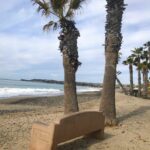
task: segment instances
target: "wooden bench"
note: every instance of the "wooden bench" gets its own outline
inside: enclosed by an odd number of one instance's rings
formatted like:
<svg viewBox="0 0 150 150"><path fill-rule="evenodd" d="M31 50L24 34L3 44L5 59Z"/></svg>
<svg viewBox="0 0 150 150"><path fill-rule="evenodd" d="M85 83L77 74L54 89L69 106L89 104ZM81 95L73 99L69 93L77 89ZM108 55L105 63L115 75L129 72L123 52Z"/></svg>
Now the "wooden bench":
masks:
<svg viewBox="0 0 150 150"><path fill-rule="evenodd" d="M90 136L96 138L103 138L104 134L104 117L101 112L91 111L87 111L85 112L80 112L74 113L63 118L59 120L59 122L48 125L41 123L35 123L32 128L31 135L31 137L30 150L56 150L57 148L57 144L76 138L82 136Z"/></svg>

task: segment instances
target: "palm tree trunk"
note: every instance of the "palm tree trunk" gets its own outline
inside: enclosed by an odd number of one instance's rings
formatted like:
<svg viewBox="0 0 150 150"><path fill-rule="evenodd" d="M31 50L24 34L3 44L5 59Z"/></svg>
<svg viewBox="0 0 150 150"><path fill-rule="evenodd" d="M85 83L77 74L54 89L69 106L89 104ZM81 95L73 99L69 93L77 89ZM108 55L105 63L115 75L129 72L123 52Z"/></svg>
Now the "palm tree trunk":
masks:
<svg viewBox="0 0 150 150"><path fill-rule="evenodd" d="M138 70L138 95L140 98L141 94L141 72L139 68Z"/></svg>
<svg viewBox="0 0 150 150"><path fill-rule="evenodd" d="M75 26L75 24L73 21L65 20L67 19L62 19L61 22L61 26L62 30L59 37L58 38L60 41L60 49L63 54L63 58L64 74L64 113L66 114L74 112L79 111L78 103L77 99L76 86L76 72L78 68L78 67L81 63L78 60L78 55L77 40L80 35L79 32Z"/></svg>
<svg viewBox="0 0 150 150"><path fill-rule="evenodd" d="M133 87L134 89L133 84L133 68L132 64L129 64L129 68L130 76L130 95L133 95Z"/></svg>
<svg viewBox="0 0 150 150"><path fill-rule="evenodd" d="M148 53L149 55L148 58L150 64L150 46L148 46Z"/></svg>
<svg viewBox="0 0 150 150"><path fill-rule="evenodd" d="M78 106L77 95L76 90L76 86L75 71L73 70L71 65L70 65L68 57L67 58L64 54L63 56L63 60L64 70L64 107L65 105L64 109L65 107L64 113L66 114L78 111L79 110Z"/></svg>
<svg viewBox="0 0 150 150"><path fill-rule="evenodd" d="M106 53L105 56L106 62L105 67L105 71L103 85L102 95L100 109L104 113L105 117L105 121L106 125L115 125L117 123L116 120L116 116L115 99L115 89L116 73L116 60L118 56L118 54L113 52L114 53Z"/></svg>
<svg viewBox="0 0 150 150"><path fill-rule="evenodd" d="M116 71L116 67L118 60L118 53L120 49L122 41L121 29L122 21L122 17L124 9L124 0L106 0L107 2L106 9L107 7L107 19L105 29L106 29L105 40L105 71L103 83L103 88L101 101L100 106L100 111L103 111L103 113L105 117L105 124L108 125L116 125L117 122L116 117L115 98L115 91Z"/></svg>
<svg viewBox="0 0 150 150"><path fill-rule="evenodd" d="M144 83L143 96L145 98L147 98L148 94L148 73L147 69L144 69L143 72L143 83Z"/></svg>

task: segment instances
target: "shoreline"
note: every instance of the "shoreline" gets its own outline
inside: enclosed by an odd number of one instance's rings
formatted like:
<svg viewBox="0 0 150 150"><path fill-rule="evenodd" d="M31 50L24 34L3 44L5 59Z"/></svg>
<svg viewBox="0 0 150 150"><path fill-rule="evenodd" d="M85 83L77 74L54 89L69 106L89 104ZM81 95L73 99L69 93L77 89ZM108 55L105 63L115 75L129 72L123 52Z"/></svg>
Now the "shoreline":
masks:
<svg viewBox="0 0 150 150"><path fill-rule="evenodd" d="M57 99L63 99L64 95L65 94L59 94L55 95L50 95L36 96L37 95L33 96L16 96L12 97L4 98L1 99L0 97L0 104L5 104L18 103L22 101L29 101L44 99L42 100L48 99L46 100ZM86 95L87 96L97 95L101 95L101 91L89 91L87 92L78 92L77 95L79 97L81 96L82 97Z"/></svg>
<svg viewBox="0 0 150 150"><path fill-rule="evenodd" d="M25 99L30 98L36 98L51 97L64 96L64 93L62 92L60 93L49 94L45 94L41 95L43 94L39 95L20 95L16 96L4 97L0 97L0 102L5 101L5 100L8 101L11 99L18 99L16 100L20 99L24 99L27 98ZM77 95L87 94L98 93L96 92L101 92L101 89L97 90L93 91L95 90L92 91L77 91Z"/></svg>
<svg viewBox="0 0 150 150"><path fill-rule="evenodd" d="M0 101L4 99L14 98L21 97L38 97L55 96L64 95L64 91L60 89L54 88L40 88L42 89L38 88L0 88ZM83 87L85 88L81 88L77 89L77 94L80 93L92 92L101 91L101 88L89 87Z"/></svg>

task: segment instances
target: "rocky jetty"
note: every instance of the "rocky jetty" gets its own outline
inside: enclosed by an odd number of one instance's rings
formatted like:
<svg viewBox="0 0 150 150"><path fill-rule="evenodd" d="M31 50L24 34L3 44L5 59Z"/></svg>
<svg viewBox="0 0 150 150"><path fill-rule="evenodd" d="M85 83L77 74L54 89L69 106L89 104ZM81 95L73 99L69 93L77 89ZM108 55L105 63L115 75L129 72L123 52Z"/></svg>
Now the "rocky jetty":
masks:
<svg viewBox="0 0 150 150"><path fill-rule="evenodd" d="M25 79L21 79L21 81L25 81L34 82L49 83L54 84L64 84L64 81L51 80L43 79L33 79L29 80ZM81 82L76 82L77 86L84 86L97 87L102 87L102 85L97 83L93 83Z"/></svg>

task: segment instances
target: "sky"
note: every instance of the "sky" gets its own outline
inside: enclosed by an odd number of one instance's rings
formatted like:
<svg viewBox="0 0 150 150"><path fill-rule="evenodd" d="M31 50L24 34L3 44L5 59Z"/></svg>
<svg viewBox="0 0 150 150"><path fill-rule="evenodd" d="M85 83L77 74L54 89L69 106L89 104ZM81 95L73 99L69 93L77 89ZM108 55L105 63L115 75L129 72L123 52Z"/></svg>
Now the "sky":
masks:
<svg viewBox="0 0 150 150"><path fill-rule="evenodd" d="M1 19L0 28L0 78L19 79L23 78L28 79L36 78L45 79L50 79L63 80L64 76L62 62L62 56L59 50L59 42L57 38L59 34L59 31L42 32L43 25L47 23L48 19L42 16L36 12L36 7L32 5L31 0L10 0L8 1L2 1L0 7L0 21ZM77 81L94 82L102 83L103 81L105 59L104 56L104 41L106 14L105 6L107 2L104 0L88 0L83 6L76 14L75 21L76 21L76 25L80 32L80 36L78 42L79 59L82 63L77 72ZM120 51L122 52L122 58L118 66L118 70L123 73L118 78L124 83L129 83L129 73L127 66L122 65L122 61L127 58L128 55L130 55L130 50L141 46L145 43L150 40L150 10L149 8L150 4L150 0L144 0L144 4L142 0L125 0L125 3L128 4L124 13L123 18L122 32L123 36L123 43ZM137 83L137 74L135 69L134 80Z"/></svg>

